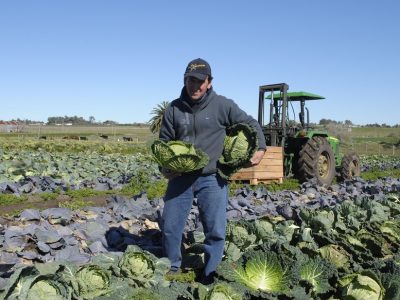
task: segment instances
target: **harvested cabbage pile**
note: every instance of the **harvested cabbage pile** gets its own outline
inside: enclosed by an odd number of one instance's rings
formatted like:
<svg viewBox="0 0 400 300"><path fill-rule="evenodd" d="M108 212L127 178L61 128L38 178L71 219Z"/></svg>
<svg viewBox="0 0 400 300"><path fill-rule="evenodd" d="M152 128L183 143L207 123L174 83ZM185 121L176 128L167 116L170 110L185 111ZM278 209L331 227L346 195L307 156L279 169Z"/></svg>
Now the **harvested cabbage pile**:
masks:
<svg viewBox="0 0 400 300"><path fill-rule="evenodd" d="M200 169L204 167L208 164L209 158L205 152L195 148L193 144L188 143L181 141L172 141L166 142L159 140L155 140L151 146L152 154L153 158L159 166L176 172L182 173L194 171Z"/></svg>

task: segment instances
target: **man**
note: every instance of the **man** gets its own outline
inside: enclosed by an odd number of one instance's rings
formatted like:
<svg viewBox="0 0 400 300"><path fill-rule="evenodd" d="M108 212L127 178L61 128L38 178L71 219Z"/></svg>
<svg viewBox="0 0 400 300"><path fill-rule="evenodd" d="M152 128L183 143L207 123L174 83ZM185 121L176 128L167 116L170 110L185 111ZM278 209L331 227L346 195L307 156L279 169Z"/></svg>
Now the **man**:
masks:
<svg viewBox="0 0 400 300"><path fill-rule="evenodd" d="M205 267L202 282L206 284L211 283L217 267L223 256L227 218L226 211L228 196L227 182L217 174L217 161L222 153L227 127L237 123L246 123L257 130L259 148L250 160L251 165L256 165L262 160L266 147L264 136L258 122L242 110L231 100L216 94L212 87L212 77L210 65L203 59L198 58L189 63L184 74L184 85L180 97L172 102L165 111L160 131L160 139L164 141L179 140L191 143L197 148L202 150L209 155L209 164L197 172L178 174L164 169L160 171L169 179L168 186L164 199L165 203L162 218L162 233L164 254L171 262L171 272L178 272L181 265L181 240L185 225L192 206L193 199L197 198L201 221L203 225L205 237L204 245L205 257Z"/></svg>

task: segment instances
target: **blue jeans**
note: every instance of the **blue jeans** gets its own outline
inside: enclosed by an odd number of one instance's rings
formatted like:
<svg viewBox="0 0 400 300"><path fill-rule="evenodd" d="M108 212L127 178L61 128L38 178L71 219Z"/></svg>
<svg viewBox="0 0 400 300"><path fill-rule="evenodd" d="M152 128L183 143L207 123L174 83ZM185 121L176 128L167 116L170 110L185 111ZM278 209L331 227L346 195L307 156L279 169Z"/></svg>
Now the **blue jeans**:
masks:
<svg viewBox="0 0 400 300"><path fill-rule="evenodd" d="M162 216L162 237L164 256L168 257L171 263L171 268L176 269L180 268L182 260L181 249L182 236L184 232L185 225L191 209L194 197L196 197L198 203L200 215L200 219L203 225L205 237L204 245L205 257L205 266L204 273L206 276L215 271L223 256L226 229L227 217L226 211L228 199L228 195L227 182L219 176L215 174L205 176L183 175L175 178L169 181L167 190L164 200L165 203Z"/></svg>

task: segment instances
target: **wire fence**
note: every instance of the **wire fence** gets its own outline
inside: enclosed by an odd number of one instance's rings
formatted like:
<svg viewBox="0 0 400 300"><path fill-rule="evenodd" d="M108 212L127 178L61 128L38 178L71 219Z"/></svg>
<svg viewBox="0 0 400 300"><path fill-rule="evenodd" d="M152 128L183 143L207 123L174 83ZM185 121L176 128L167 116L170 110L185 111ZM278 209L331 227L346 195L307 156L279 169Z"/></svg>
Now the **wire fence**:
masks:
<svg viewBox="0 0 400 300"><path fill-rule="evenodd" d="M71 140L86 140L93 141L100 140L113 142L128 141L138 143L145 143L153 139L154 137L148 126L139 126L129 125L125 126L111 125L75 126L70 126L62 125L58 126L50 125L26 125L22 130L9 132L0 132L0 137L5 137L10 139L16 138L22 140L30 139L49 140L58 140L62 139Z"/></svg>
<svg viewBox="0 0 400 300"><path fill-rule="evenodd" d="M360 155L380 155L399 156L400 158L400 145L389 144L385 144L370 142L366 142L364 143L353 143L349 145L347 145L347 149L355 152L359 154Z"/></svg>
<svg viewBox="0 0 400 300"><path fill-rule="evenodd" d="M360 155L387 155L400 157L400 128L366 127L355 127L340 125L335 125L331 124L325 128L332 136L337 137L340 141L340 148L342 153L346 153L349 151L354 151Z"/></svg>

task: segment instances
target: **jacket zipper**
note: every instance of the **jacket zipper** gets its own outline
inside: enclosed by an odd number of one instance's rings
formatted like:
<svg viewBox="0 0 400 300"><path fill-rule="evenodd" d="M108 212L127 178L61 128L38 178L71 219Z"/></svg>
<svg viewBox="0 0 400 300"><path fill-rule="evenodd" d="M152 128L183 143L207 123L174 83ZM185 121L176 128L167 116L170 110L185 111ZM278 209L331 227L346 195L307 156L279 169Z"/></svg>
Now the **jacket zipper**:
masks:
<svg viewBox="0 0 400 300"><path fill-rule="evenodd" d="M197 114L193 113L193 135L194 139L193 141L193 145L195 145L196 137L196 115Z"/></svg>

